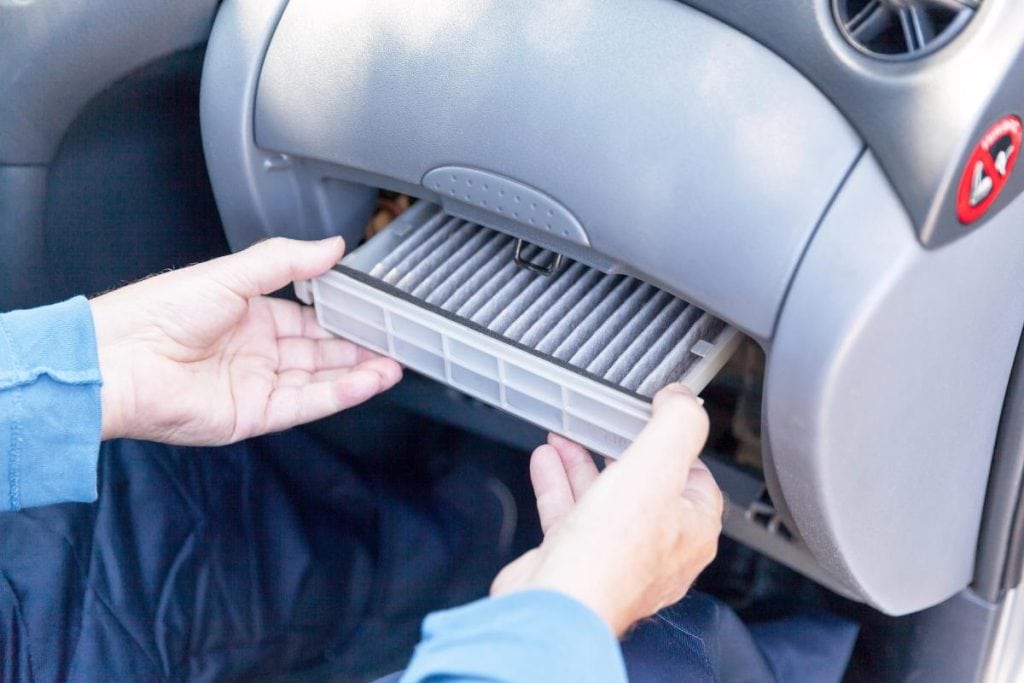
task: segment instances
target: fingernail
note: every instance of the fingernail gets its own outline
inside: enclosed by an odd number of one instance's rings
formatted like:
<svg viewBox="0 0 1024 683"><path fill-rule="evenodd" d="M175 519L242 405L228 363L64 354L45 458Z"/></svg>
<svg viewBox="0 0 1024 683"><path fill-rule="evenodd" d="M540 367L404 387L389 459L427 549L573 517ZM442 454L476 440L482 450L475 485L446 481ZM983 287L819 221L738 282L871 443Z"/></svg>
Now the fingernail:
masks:
<svg viewBox="0 0 1024 683"><path fill-rule="evenodd" d="M404 372L403 367L395 362L395 368L390 374L390 380L392 385L399 383L403 378Z"/></svg>
<svg viewBox="0 0 1024 683"><path fill-rule="evenodd" d="M674 383L667 386L666 388L674 392L688 396L702 402L689 387L681 383Z"/></svg>

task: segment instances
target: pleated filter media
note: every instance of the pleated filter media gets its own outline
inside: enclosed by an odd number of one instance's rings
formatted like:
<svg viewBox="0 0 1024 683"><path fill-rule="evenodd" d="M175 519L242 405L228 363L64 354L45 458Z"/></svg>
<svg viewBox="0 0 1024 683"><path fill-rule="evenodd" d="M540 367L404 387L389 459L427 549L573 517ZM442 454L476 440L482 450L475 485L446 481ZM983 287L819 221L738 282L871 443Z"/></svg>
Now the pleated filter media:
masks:
<svg viewBox="0 0 1024 683"><path fill-rule="evenodd" d="M556 263L557 256L533 245L519 244L515 238L445 214L433 204L419 202L325 275L313 282L309 290L324 328L397 359L405 365L553 431L562 433L605 455L617 456L634 438L650 416L649 398L661 387L678 380L699 392L718 371L738 345L740 333L702 310L633 277L606 274L578 262L564 260L551 273L539 272Z"/></svg>

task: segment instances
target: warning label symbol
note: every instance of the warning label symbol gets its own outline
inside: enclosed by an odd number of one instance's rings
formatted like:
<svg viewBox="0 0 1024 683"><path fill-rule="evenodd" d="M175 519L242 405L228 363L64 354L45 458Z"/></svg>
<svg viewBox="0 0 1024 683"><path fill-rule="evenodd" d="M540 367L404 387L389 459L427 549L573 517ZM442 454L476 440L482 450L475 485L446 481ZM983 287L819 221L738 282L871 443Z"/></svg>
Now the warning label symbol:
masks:
<svg viewBox="0 0 1024 683"><path fill-rule="evenodd" d="M962 174L957 196L957 211L960 222L966 225L977 221L988 211L1004 187L1013 170L1020 151L1022 139L1022 122L1017 116L1007 116L1000 120L987 131L973 151Z"/></svg>

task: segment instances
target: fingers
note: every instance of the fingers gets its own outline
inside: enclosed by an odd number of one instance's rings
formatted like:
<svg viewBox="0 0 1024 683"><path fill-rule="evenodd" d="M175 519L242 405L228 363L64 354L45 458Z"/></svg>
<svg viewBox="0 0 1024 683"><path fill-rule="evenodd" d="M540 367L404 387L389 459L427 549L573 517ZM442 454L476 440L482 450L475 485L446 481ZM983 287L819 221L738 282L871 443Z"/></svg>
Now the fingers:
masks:
<svg viewBox="0 0 1024 683"><path fill-rule="evenodd" d="M286 370L277 374L276 388L291 387L301 387L307 385L326 382L333 383L342 379L348 374L352 372L352 368L335 369L318 371L312 372L300 369Z"/></svg>
<svg viewBox="0 0 1024 683"><path fill-rule="evenodd" d="M599 475L595 462L588 451L580 445L557 434L551 433L548 437L548 443L557 450L572 490L574 500L578 500L592 485Z"/></svg>
<svg viewBox="0 0 1024 683"><path fill-rule="evenodd" d="M534 548L514 560L502 569L492 583L490 591L490 595L494 597L521 590L526 587L539 562L539 550Z"/></svg>
<svg viewBox="0 0 1024 683"><path fill-rule="evenodd" d="M335 336L320 326L317 320L315 308L309 306L301 305L295 302L283 299L269 297L263 300L270 311L273 318L278 337L305 337L313 339L322 339L331 338Z"/></svg>
<svg viewBox="0 0 1024 683"><path fill-rule="evenodd" d="M683 497L688 500L701 513L712 519L720 520L723 514L724 502L723 495L712 474L705 464L699 460L691 467L683 493Z"/></svg>
<svg viewBox="0 0 1024 683"><path fill-rule="evenodd" d="M588 451L578 444L556 434L548 435L548 444L537 448L531 459L531 479L533 483L542 528L545 534L562 520L573 508L576 502L590 487L600 474Z"/></svg>
<svg viewBox="0 0 1024 683"><path fill-rule="evenodd" d="M680 512L683 532L680 538L685 545L684 552L689 559L683 566L687 586L692 582L696 575L712 562L717 553L718 540L722 530L724 505L724 498L710 471L704 463L698 461L691 469L680 500Z"/></svg>
<svg viewBox="0 0 1024 683"><path fill-rule="evenodd" d="M249 298L273 292L296 280L313 278L327 271L341 259L345 246L341 236L318 241L304 241L281 238L273 238L256 244L241 252L214 260L202 265L218 280L239 296Z"/></svg>
<svg viewBox="0 0 1024 683"><path fill-rule="evenodd" d="M363 362L350 369L341 371L327 379L322 375L311 375L306 383L280 383L271 393L267 402L264 433L278 431L325 417L359 404L392 387L401 379L402 369L395 361L385 358L375 358Z"/></svg>
<svg viewBox="0 0 1024 683"><path fill-rule="evenodd" d="M530 463L530 475L536 498L538 512L542 529L545 534L569 514L574 507L575 501L571 485L558 450L550 445L542 445L533 452Z"/></svg>
<svg viewBox="0 0 1024 683"><path fill-rule="evenodd" d="M679 384L672 384L655 394L652 406L652 418L623 456L623 464L630 463L632 467L652 468L659 477L669 477L673 484L680 487L685 486L690 467L694 464L706 440L708 431L708 416L691 391Z"/></svg>
<svg viewBox="0 0 1024 683"><path fill-rule="evenodd" d="M349 371L349 374L358 373L370 373L378 375L381 380L381 391L391 388L401 380L402 376L402 367L398 362L392 359L383 357L375 357L360 363ZM339 394L340 398L344 398L344 394ZM363 399L357 402L362 402Z"/></svg>
<svg viewBox="0 0 1024 683"><path fill-rule="evenodd" d="M320 339L312 339L301 337L278 339L277 344L279 373L294 370L301 370L309 373L335 369L348 368L364 361L379 357L378 355L351 342L340 338Z"/></svg>

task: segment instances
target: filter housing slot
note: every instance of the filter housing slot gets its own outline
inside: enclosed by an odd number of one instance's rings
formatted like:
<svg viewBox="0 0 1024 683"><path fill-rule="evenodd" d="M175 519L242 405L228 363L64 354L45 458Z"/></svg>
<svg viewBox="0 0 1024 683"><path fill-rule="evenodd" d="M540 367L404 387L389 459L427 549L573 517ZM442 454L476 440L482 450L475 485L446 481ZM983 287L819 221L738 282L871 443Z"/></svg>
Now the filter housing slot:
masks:
<svg viewBox="0 0 1024 683"><path fill-rule="evenodd" d="M448 215L429 202L419 202L311 286L320 324L331 331L394 358L416 370L550 430L562 433L605 455L618 456L650 418L650 399L659 388L677 380L699 393L724 364L740 343L741 333L706 312L633 277L604 273L568 259L551 275L517 265L515 238ZM552 263L556 256L530 244L521 249L521 257L533 262Z"/></svg>

